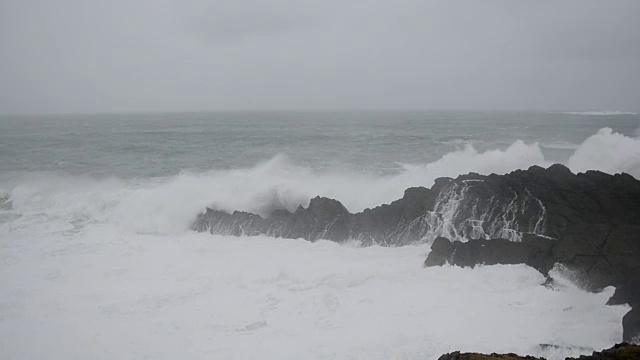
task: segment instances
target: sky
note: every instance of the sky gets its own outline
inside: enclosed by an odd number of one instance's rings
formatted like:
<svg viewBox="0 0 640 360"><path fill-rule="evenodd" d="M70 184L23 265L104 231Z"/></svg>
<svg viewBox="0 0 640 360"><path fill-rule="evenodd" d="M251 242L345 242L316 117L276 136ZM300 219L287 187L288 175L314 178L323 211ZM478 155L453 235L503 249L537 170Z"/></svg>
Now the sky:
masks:
<svg viewBox="0 0 640 360"><path fill-rule="evenodd" d="M66 113L73 112L342 109L538 110L555 111L640 111L640 0L538 0L534 1L390 0L209 0L0 0L0 113Z"/></svg>

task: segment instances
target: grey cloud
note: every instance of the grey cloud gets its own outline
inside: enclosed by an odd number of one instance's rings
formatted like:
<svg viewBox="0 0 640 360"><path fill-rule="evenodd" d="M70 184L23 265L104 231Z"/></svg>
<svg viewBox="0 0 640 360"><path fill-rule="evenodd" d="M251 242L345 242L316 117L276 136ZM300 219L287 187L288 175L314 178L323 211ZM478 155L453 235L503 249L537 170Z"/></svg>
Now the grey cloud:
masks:
<svg viewBox="0 0 640 360"><path fill-rule="evenodd" d="M0 113L29 112L268 109L415 108L535 110L611 110L639 111L637 96L640 92L640 24L636 18L640 10L640 2L634 0L602 1L595 0L531 1L438 1L416 0L379 1L211 0L113 0L108 2L84 0L4 0L0 48L8 55L0 57Z"/></svg>
<svg viewBox="0 0 640 360"><path fill-rule="evenodd" d="M280 7L254 6L236 2L234 6L217 6L210 4L199 13L186 19L186 26L194 31L195 35L201 39L206 45L215 46L232 45L256 38L273 36L291 31L301 30L312 25L315 19L311 16L303 12L296 12L289 9Z"/></svg>

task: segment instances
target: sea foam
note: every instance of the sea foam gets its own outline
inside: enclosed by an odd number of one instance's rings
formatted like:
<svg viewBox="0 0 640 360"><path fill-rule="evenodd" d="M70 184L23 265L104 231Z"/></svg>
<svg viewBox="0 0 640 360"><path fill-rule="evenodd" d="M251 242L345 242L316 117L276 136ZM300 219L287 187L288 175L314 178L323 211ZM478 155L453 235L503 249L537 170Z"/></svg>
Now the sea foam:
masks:
<svg viewBox="0 0 640 360"><path fill-rule="evenodd" d="M224 237L192 233L188 229L195 216L207 206L264 213L276 208L293 210L318 194L341 200L352 212L398 199L407 186L431 186L434 178L470 172L503 173L535 164L548 165L538 144L518 141L506 148L481 152L469 145L428 164L411 164L395 175L377 176L339 169L320 172L291 162L284 154L250 168L201 172L185 172L171 177L147 179L99 179L49 173L29 173L0 180L0 357L16 359L56 357L61 358L236 358L296 359L301 358L436 359L442 353L452 351L513 352L558 358L608 347L622 339L621 318L629 307L604 305L614 289L595 294L584 292L565 280L560 288L545 288L543 276L527 266L493 266L464 269L452 267L422 268L422 264L430 249L425 245L396 248L371 247L259 237L247 238ZM604 128L581 144L568 162L574 171L591 168L612 172L625 171L639 177L638 141ZM538 344L555 345L543 349Z"/></svg>
<svg viewBox="0 0 640 360"><path fill-rule="evenodd" d="M240 238L188 233L174 236L136 235L103 226L96 226L76 237L40 237L37 230L3 241L0 304L0 354L11 359L44 358L138 359L213 358L236 359L258 358L269 359L390 359L434 359L449 351L513 352L559 358L610 346L622 337L621 319L628 306L605 306L614 289L595 294L587 293L566 282L561 289L545 288L543 275L523 265L464 268L450 267L422 268L422 263L429 250L423 246L357 248L324 241L315 242L258 237ZM556 344L555 352L545 352L538 344Z"/></svg>

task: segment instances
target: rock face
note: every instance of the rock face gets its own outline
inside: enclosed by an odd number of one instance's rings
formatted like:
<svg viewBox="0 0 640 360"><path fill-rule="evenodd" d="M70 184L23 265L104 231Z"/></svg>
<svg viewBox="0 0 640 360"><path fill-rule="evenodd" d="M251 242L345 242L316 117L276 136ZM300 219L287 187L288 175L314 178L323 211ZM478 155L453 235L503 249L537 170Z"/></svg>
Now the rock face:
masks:
<svg viewBox="0 0 640 360"><path fill-rule="evenodd" d="M592 355L584 355L577 358L567 358L564 360L623 360L640 359L640 346L626 343L622 343L616 345L609 349L604 350L600 352L593 352Z"/></svg>
<svg viewBox="0 0 640 360"><path fill-rule="evenodd" d="M376 243L382 245L402 245L411 243L424 237L426 228L425 215L433 206L434 197L431 190L421 187L406 189L403 198L388 204L352 215L340 202L332 199L317 197L311 200L307 208L300 207L293 213L281 210L275 211L266 219L254 214L237 211L231 214L211 209L200 215L192 226L195 231L207 231L215 234L234 235L263 235L290 238L301 238L313 241L323 239L341 242L351 239L359 240L366 244Z"/></svg>
<svg viewBox="0 0 640 360"><path fill-rule="evenodd" d="M231 235L266 235L278 237L301 238L313 241L321 238L340 242L349 239L359 240L366 244L373 243L392 246L404 245L418 241L429 242L440 236L455 240L502 238L519 242L526 233L556 238L562 236L575 224L640 225L640 182L627 174L610 175L595 171L574 175L566 167L557 164L545 169L537 166L503 175L480 175L472 173L455 178L438 178L431 189L420 187L407 189L402 198L389 204L351 214L336 200L318 197L312 200L307 208L300 207L293 213L280 210L275 211L266 218L243 212L227 213L211 209L198 216L192 227L194 230Z"/></svg>
<svg viewBox="0 0 640 360"><path fill-rule="evenodd" d="M458 241L450 242L445 238L437 238L432 245L432 250L425 261L425 266L437 266L445 263L465 267L472 267L479 264L526 264L546 275L557 262L574 271L576 275L589 280L582 285L593 291L612 285L619 288L610 304L633 302L640 299L640 279L640 226L621 225L615 226L600 224L580 224L569 227L562 236L556 239L542 237L531 234L525 234L519 243L503 239Z"/></svg>
<svg viewBox="0 0 640 360"><path fill-rule="evenodd" d="M506 354L498 354L494 353L490 354L468 353L453 352L440 356L438 360L546 360L542 358L530 356L520 356L512 353Z"/></svg>
<svg viewBox="0 0 640 360"><path fill-rule="evenodd" d="M635 302L634 306L623 318L623 337L624 341L634 342L632 343L640 344L640 303ZM640 359L640 357L637 358Z"/></svg>
<svg viewBox="0 0 640 360"><path fill-rule="evenodd" d="M528 234L519 242L515 242L504 239L494 239L490 240L478 239L463 243L458 241L452 242L443 237L436 238L432 244L431 251L425 261L425 266L440 266L447 263L453 265L464 267L472 267L479 264L491 265L500 264L527 264L545 274L552 268L555 262L551 256L553 248L557 241Z"/></svg>
<svg viewBox="0 0 640 360"><path fill-rule="evenodd" d="M433 242L431 252L425 262L425 266L435 266L447 263L460 266L474 266L478 264L527 264L546 274L558 262L582 277L587 288L595 290L611 285L618 288L610 303L628 303L635 307L625 318L624 341L631 341L640 336L640 323L637 309L640 305L640 181L627 174L609 175L595 170L575 175L566 167L556 164L546 169L536 166L502 175L480 175L473 173L453 178L438 178L431 189L420 187L407 189L402 199L352 215L338 200L318 197L311 200L307 208L300 207L293 213L280 210L272 212L267 218L244 212L229 213L210 209L198 216L192 226L194 230L229 235L266 235L275 237L300 238L312 241L323 239L341 242L353 239L369 244L396 246L419 242Z"/></svg>
<svg viewBox="0 0 640 360"><path fill-rule="evenodd" d="M439 237L433 242L430 253L425 261L425 266L439 266L447 263L453 265L464 267L471 267L481 264L526 264L547 275L555 264L561 264L572 271L583 287L593 291L612 285L618 288L608 304L629 304L634 308L623 318L623 341L639 342L640 332L640 226L592 224L572 225L559 239L542 238L531 234L525 235L521 242L514 242L503 239L458 241L450 242L447 238Z"/></svg>
<svg viewBox="0 0 640 360"><path fill-rule="evenodd" d="M584 355L577 358L568 357L564 360L635 360L640 359L640 346L626 343L622 343L616 345L609 349L604 350L600 352L593 352L592 355ZM513 354L492 354L466 353L454 352L440 356L438 360L543 360L545 359L529 356L520 356Z"/></svg>

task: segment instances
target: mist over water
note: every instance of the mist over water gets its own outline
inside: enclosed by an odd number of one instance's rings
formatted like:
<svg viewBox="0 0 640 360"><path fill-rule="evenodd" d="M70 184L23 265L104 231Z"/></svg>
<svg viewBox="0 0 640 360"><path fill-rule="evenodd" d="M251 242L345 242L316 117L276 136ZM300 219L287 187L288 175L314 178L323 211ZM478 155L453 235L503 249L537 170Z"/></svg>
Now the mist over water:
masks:
<svg viewBox="0 0 640 360"><path fill-rule="evenodd" d="M542 287L543 277L527 266L491 266L472 269L422 267L429 245L389 248L266 238L238 238L195 234L187 229L197 214L208 206L227 211L242 210L266 215L276 208L293 211L317 195L338 199L352 212L397 200L408 186L431 186L435 178L472 172L496 174L560 161L576 172L597 169L610 173L627 172L640 178L639 115L609 114L351 112L347 113L268 113L152 114L0 119L0 324L0 354L10 358L139 358L141 354L156 358L177 358L191 348L193 358L245 358L258 355L268 358L381 358L433 359L452 350L513 352L558 358L604 348L622 339L621 319L628 307L604 305L614 289L591 295L568 282L556 289ZM538 344L552 344L560 347L543 351Z"/></svg>

